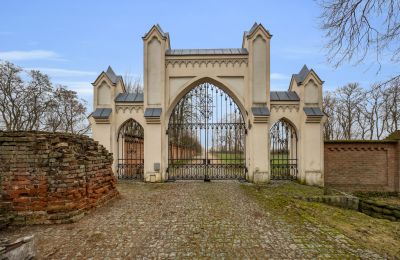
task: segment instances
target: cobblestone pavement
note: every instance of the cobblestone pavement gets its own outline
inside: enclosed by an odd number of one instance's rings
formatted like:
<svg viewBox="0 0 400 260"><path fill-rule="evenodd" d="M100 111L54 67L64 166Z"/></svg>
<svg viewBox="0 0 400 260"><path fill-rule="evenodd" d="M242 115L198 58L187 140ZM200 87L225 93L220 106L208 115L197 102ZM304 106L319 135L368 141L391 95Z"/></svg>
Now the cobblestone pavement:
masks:
<svg viewBox="0 0 400 260"><path fill-rule="evenodd" d="M200 258L255 259L330 258L361 258L376 259L380 256L366 250L357 248L344 236L326 227L318 227L305 223L308 231L298 234L295 228L269 213L244 193L238 182L178 182L162 184L122 183L117 186L122 196L102 207L92 211L77 223L71 224L17 228L2 233L9 238L36 233L40 258L53 259L73 259L92 258L96 259L135 258Z"/></svg>

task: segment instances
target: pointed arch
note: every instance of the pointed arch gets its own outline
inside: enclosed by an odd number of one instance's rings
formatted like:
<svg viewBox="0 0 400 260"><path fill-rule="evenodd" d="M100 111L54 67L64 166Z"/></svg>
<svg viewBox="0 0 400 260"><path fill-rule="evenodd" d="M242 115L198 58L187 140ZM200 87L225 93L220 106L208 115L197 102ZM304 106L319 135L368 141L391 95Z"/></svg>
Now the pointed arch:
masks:
<svg viewBox="0 0 400 260"><path fill-rule="evenodd" d="M238 105L230 95L217 85L210 82L216 82L208 78L195 81L196 86L189 85L178 96L179 100L173 103L174 105L172 109L168 114L168 179L202 179L206 180L217 179L245 179L246 175L245 152L245 141L246 125L244 117Z"/></svg>
<svg viewBox="0 0 400 260"><path fill-rule="evenodd" d="M244 118L246 123L248 118L247 119L248 114L244 106L243 101L239 97L239 96L231 85L218 78L212 77L196 77L191 80L187 82L182 86L178 92L178 94L174 96L166 112L167 125L173 110L181 99L189 92L193 89L201 84L206 83L212 84L220 89L229 95L238 107L240 111Z"/></svg>
<svg viewBox="0 0 400 260"><path fill-rule="evenodd" d="M118 130L117 140L118 146L117 154L118 158L117 171L117 175L119 179L126 179L143 180L144 174L144 130L142 126L134 119L130 118L123 123Z"/></svg>
<svg viewBox="0 0 400 260"><path fill-rule="evenodd" d="M110 105L111 103L111 89L109 85L103 80L97 90L97 104L100 105Z"/></svg>
<svg viewBox="0 0 400 260"><path fill-rule="evenodd" d="M270 144L269 142L270 160L270 171L272 180L292 180L297 179L298 171L298 136L297 131L293 123L289 120L285 118L281 118L271 126L269 133Z"/></svg>

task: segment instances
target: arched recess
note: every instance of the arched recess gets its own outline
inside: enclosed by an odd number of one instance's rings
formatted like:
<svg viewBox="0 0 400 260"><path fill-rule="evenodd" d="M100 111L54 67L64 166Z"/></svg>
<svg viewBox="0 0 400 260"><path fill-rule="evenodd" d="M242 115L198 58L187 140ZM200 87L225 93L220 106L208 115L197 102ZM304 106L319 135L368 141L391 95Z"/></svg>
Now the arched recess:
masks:
<svg viewBox="0 0 400 260"><path fill-rule="evenodd" d="M269 133L270 141L270 164L271 180L292 180L297 179L298 175L298 135L296 129L292 123L285 118L280 118L271 128Z"/></svg>
<svg viewBox="0 0 400 260"><path fill-rule="evenodd" d="M108 105L110 104L111 94L111 90L109 86L104 80L98 88L97 93L97 104L100 105Z"/></svg>
<svg viewBox="0 0 400 260"><path fill-rule="evenodd" d="M319 88L313 79L309 80L307 84L305 84L304 89L304 102L307 104L311 104L318 105L319 101Z"/></svg>
<svg viewBox="0 0 400 260"><path fill-rule="evenodd" d="M133 119L129 119L124 122L118 131L118 135L117 140L118 148L117 173L118 179L143 180L144 174L144 129L138 122Z"/></svg>
<svg viewBox="0 0 400 260"><path fill-rule="evenodd" d="M203 79L199 81L195 81L196 85L190 84L191 88L187 88L178 95L179 99L168 114L168 178L172 180L179 179L199 179L203 180L220 179L245 179L246 174L245 151L245 146L246 124L242 111L232 96L213 80Z"/></svg>

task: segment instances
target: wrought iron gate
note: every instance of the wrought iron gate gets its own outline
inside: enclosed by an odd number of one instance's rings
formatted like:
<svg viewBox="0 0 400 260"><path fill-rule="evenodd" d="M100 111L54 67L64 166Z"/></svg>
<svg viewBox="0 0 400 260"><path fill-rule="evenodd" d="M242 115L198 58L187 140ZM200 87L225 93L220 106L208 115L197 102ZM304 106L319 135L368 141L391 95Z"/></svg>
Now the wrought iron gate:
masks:
<svg viewBox="0 0 400 260"><path fill-rule="evenodd" d="M297 179L297 175L298 171L297 166L297 137L295 128L285 120L281 119L270 129L270 158L271 180L292 180Z"/></svg>
<svg viewBox="0 0 400 260"><path fill-rule="evenodd" d="M118 179L124 179L143 180L144 172L144 131L142 126L133 119L128 119L121 128L118 135L118 160L117 171Z"/></svg>
<svg viewBox="0 0 400 260"><path fill-rule="evenodd" d="M247 170L245 164L245 142L246 126L242 115L237 105L229 95L215 85L208 83L202 83L194 88L189 92L178 102L171 115L167 131L169 143L168 162L168 178L171 180L208 180L231 179L245 179Z"/></svg>

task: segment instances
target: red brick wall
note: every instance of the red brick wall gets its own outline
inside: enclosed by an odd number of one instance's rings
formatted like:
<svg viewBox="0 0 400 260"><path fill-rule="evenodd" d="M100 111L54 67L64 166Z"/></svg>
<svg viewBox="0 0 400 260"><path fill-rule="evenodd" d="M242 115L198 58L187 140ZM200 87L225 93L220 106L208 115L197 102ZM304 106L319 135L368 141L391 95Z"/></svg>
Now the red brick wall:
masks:
<svg viewBox="0 0 400 260"><path fill-rule="evenodd" d="M399 154L400 142L392 141L367 141L363 142L359 141L333 141L331 142L325 142L324 155L324 176L325 186L351 191L399 191Z"/></svg>
<svg viewBox="0 0 400 260"><path fill-rule="evenodd" d="M83 216L85 211L118 195L116 188L116 180L112 171L112 155L102 146L89 137L62 133L28 132L0 132L0 165L2 174L1 185L1 202L14 216L14 224L62 223L71 222Z"/></svg>
<svg viewBox="0 0 400 260"><path fill-rule="evenodd" d="M197 153L195 148L180 147L175 145L170 145L169 148L169 158L176 159L189 159L194 157Z"/></svg>

